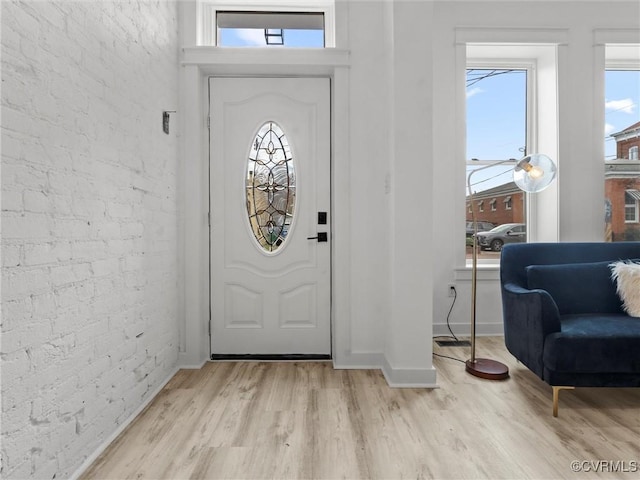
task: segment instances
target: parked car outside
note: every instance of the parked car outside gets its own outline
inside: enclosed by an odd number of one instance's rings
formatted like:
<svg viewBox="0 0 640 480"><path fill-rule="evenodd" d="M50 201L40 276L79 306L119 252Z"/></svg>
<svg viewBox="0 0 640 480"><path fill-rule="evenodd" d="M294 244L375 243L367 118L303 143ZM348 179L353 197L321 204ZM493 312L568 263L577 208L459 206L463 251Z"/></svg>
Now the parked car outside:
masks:
<svg viewBox="0 0 640 480"><path fill-rule="evenodd" d="M501 251L504 244L509 243L517 243L526 241L526 225L521 223L510 223L506 224L500 225L487 232L481 232L477 233L478 243L481 249L489 249L496 252Z"/></svg>
<svg viewBox="0 0 640 480"><path fill-rule="evenodd" d="M480 232L489 231L497 226L494 223L486 221L480 221L480 219L477 223L477 231ZM473 236L474 232L474 226L472 221L466 221L466 236L469 237Z"/></svg>

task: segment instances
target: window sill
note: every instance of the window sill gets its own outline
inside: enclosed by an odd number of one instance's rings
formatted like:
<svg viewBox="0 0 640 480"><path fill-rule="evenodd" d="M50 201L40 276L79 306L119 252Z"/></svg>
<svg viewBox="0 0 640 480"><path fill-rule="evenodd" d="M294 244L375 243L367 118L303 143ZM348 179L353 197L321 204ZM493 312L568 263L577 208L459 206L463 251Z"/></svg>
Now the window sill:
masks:
<svg viewBox="0 0 640 480"><path fill-rule="evenodd" d="M478 264L477 277L478 281L499 281L500 277L500 267L498 263L485 263L481 264ZM470 263L463 267L457 267L454 271L454 275L455 281L471 281L472 275L472 268Z"/></svg>

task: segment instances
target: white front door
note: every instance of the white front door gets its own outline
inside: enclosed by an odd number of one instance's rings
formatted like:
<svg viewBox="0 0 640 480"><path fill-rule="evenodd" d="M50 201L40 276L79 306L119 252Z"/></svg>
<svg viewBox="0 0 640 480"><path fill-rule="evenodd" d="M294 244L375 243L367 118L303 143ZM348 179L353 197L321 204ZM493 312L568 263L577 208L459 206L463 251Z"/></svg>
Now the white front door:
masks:
<svg viewBox="0 0 640 480"><path fill-rule="evenodd" d="M210 150L211 350L213 355L329 355L331 351L330 326L330 86L329 78L238 78L216 77L210 79Z"/></svg>

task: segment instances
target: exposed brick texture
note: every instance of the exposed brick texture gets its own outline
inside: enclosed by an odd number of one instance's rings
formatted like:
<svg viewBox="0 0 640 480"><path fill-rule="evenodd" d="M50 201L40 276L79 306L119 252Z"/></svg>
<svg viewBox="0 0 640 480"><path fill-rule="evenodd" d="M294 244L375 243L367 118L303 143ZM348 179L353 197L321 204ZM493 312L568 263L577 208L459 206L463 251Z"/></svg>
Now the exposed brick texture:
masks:
<svg viewBox="0 0 640 480"><path fill-rule="evenodd" d="M605 183L605 199L610 208L611 214L609 224L605 223L605 240L610 241L632 241L640 238L640 223L636 222L625 222L625 190L640 190L640 176L633 178L608 178Z"/></svg>
<svg viewBox="0 0 640 480"><path fill-rule="evenodd" d="M177 288L177 202L176 197L177 137L162 133L162 110L177 109L178 46L177 7L172 1L124 1L2 1L2 337L1 341L2 381L2 478L66 479L119 427L174 370L178 357Z"/></svg>
<svg viewBox="0 0 640 480"><path fill-rule="evenodd" d="M640 150L640 135L620 141L617 142L616 148L617 158L620 159L630 159L630 150L632 147L636 147ZM637 160L637 158L634 159Z"/></svg>
<svg viewBox="0 0 640 480"><path fill-rule="evenodd" d="M524 223L525 215L525 198L523 192L517 191L506 194L497 194L487 195L482 192L475 195L476 207L476 213L478 220L486 221L498 225L509 223ZM470 206L467 200L466 207L467 211L466 220L471 221L472 217L470 211ZM511 197L511 208L507 210L505 201L507 197ZM483 202L483 212L479 211L478 202ZM491 202L495 200L495 212L491 208Z"/></svg>

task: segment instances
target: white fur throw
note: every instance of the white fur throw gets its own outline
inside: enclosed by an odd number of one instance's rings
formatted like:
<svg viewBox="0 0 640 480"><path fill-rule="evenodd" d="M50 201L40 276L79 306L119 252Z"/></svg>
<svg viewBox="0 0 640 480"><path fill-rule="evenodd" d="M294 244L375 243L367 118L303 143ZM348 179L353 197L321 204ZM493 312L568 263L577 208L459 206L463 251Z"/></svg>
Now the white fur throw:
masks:
<svg viewBox="0 0 640 480"><path fill-rule="evenodd" d="M636 263L631 261L620 261L610 264L612 272L612 279L616 280L617 284L617 292L623 303L624 310L630 315L636 317L640 317L640 263Z"/></svg>

